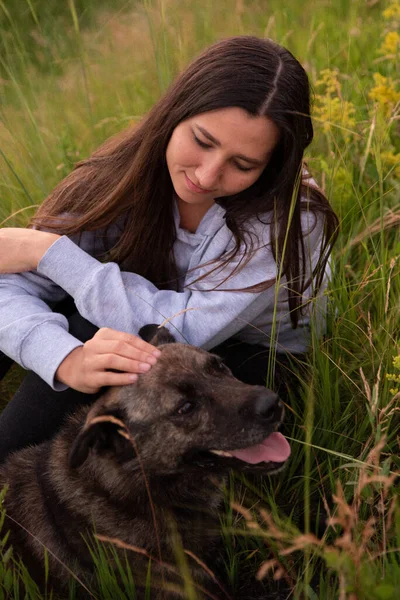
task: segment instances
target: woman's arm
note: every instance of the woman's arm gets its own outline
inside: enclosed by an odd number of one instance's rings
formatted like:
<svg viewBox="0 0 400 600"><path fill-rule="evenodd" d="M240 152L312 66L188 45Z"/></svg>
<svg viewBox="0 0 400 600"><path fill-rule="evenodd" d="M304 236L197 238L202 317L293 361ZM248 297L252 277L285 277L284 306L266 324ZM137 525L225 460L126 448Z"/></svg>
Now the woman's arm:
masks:
<svg viewBox="0 0 400 600"><path fill-rule="evenodd" d="M207 291L232 271L236 264L232 264L221 273L196 284L182 292L160 290L141 276L131 273L122 272L115 263L102 264L84 252L64 236L53 244L39 264L38 271L55 281L73 297L80 313L97 326L114 328L135 333L144 325L151 322L159 323L170 318L168 326L179 341L186 342L209 349L236 333L268 306L273 306L275 287L261 293L238 292L233 290L255 285L276 276L276 267L268 248L263 247L256 253L244 270L224 283L222 288L232 291ZM196 276L208 271L210 266L196 271Z"/></svg>
<svg viewBox="0 0 400 600"><path fill-rule="evenodd" d="M60 236L56 234L43 231L21 228L4 228L0 230L0 273L21 273L36 270L38 263L46 251Z"/></svg>
<svg viewBox="0 0 400 600"><path fill-rule="evenodd" d="M130 273L122 273L114 263L104 265L92 257L95 234L87 232L79 238L80 247L67 238L32 230L5 229L1 232L0 243L6 244L2 269L9 270L35 268L40 257L45 253L49 271L53 273L49 259L53 256L54 268L68 289L64 290L61 283L51 281L44 270L18 274L0 275L0 348L25 368L37 372L53 389L62 390L68 386L87 392L96 391L100 385L113 385L112 381L105 381L104 374L107 365L104 361L107 353L108 368L121 370L123 366L114 362L120 359L121 351L113 348L118 335L130 335L130 348L125 342L124 359L128 356L132 362L132 342L145 344L135 336L141 326L151 322L159 323L177 312L181 313L170 322L173 332L183 331L183 336L176 335L178 339L212 347L232 335L246 324L253 314L259 314L263 305L254 294L234 294L234 303L227 302L227 295L233 299L232 293L220 292L204 293L200 284L195 290L182 293L161 291L141 277ZM68 333L68 323L65 317L51 311L48 305L54 305L73 290L76 294L77 308L82 315L103 330L85 345ZM150 362L153 347L147 344L138 362ZM256 283L265 278L265 272L258 274ZM135 364L135 372L142 372L143 365ZM199 310L180 312L194 307L198 305ZM90 371L90 378L84 377L86 368ZM138 289L138 294L130 289L132 284ZM248 309L241 319L241 309ZM120 386L129 382L120 380ZM89 301L89 311L84 308ZM102 378L99 382L99 366ZM65 283L70 279L72 286Z"/></svg>
<svg viewBox="0 0 400 600"><path fill-rule="evenodd" d="M110 329L102 329L90 340L84 344L68 333L68 321L63 315L52 312L51 307L67 296L66 292L52 281L36 272L0 275L0 349L24 367L37 373L55 390L61 391L69 387L91 394L106 385L125 385L135 380L136 374L147 370L156 360L157 352L154 347L134 335ZM32 230L2 229L0 239L0 248L4 245L3 252L0 252L0 270L35 268L42 254L60 236ZM94 233L84 233L79 241L86 250L94 252L96 244Z"/></svg>
<svg viewBox="0 0 400 600"><path fill-rule="evenodd" d="M242 329L255 318L263 314L263 323L272 322L275 315L274 304L277 297L275 285L261 293L237 292L233 290L251 286L276 276L276 266L268 246L268 226L263 225L262 230L263 246L254 255L244 270L224 283L222 287L231 291L206 291L215 285L231 272L235 265L195 285L183 292L160 290L139 275L121 272L115 263L102 264L86 252L87 245L80 242L81 248L65 237L59 238L46 252L39 264L38 273L18 276L0 276L0 347L27 368L31 368L52 385L54 384L55 363L60 363L67 344L68 331L58 337L59 328L66 328L66 321L59 322L60 315L55 316L44 303L49 301L48 291L43 295L43 290L53 289L63 296L62 288L74 297L80 314L99 327L107 327L132 334L137 333L141 326L151 322L159 323L170 318L169 327L179 340L210 349ZM1 312L5 302L16 307L16 299L27 307L26 321L20 325L16 341L8 341L8 335L15 336L13 315ZM322 228L307 225L304 230L312 233L305 235L310 257L310 266L314 265L318 257ZM286 321L285 326L291 326L283 288L276 314L280 327ZM19 290L21 278L39 277L40 283L36 289L25 289L25 296L21 301ZM51 361L42 361L43 345L51 349ZM195 272L196 277L207 271L209 266ZM38 298L43 301L38 312L36 304ZM14 286L14 293L8 294L10 285ZM202 262L216 256L204 256ZM262 329L268 336L268 325ZM7 277L15 278L11 284ZM223 242L219 248L223 252ZM80 343L73 338L75 345Z"/></svg>
<svg viewBox="0 0 400 600"><path fill-rule="evenodd" d="M143 325L151 322L160 323L168 318L168 326L177 340L210 349L238 332L263 312L266 317L264 321L272 323L274 316L274 305L278 297L274 280L278 274L269 244L269 226L258 224L257 236L263 242L244 269L231 277L218 289L209 291L228 276L240 260L241 256L218 273L179 292L160 289L139 275L121 271L116 263L102 264L65 237L60 238L49 249L39 263L38 271L53 280L73 297L81 315L99 327L110 327L135 334ZM315 265L318 258L323 225L317 227L315 216L311 213L304 213L303 228L310 269ZM287 304L281 300L285 298L285 281L283 277L276 313L278 321L290 321ZM236 290L256 285L267 280L271 280L271 287L263 292L253 293ZM197 270L191 280L210 270L209 266ZM216 256L205 253L200 263Z"/></svg>
<svg viewBox="0 0 400 600"><path fill-rule="evenodd" d="M2 351L24 367L37 373L52 387L60 391L68 386L54 380L54 374L60 363L65 357L82 343L68 333L68 321L63 315L52 312L48 304L55 304L67 296L66 292L51 281L37 273L32 273L0 275L0 347Z"/></svg>

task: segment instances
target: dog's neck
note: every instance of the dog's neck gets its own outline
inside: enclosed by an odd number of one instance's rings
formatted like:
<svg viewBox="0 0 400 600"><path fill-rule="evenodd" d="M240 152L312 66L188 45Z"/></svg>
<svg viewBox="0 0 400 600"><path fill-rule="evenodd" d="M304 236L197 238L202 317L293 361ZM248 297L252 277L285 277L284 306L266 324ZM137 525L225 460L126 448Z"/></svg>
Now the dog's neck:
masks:
<svg viewBox="0 0 400 600"><path fill-rule="evenodd" d="M224 481L224 476L211 477L208 473L197 472L182 472L165 475L156 475L144 473L138 468L133 475L122 467L116 478L115 465L111 466L104 461L99 461L94 458L88 460L81 473L79 484L86 488L86 481L92 481L86 493L90 494L93 487L93 480L96 479L96 494L101 493L103 498L109 498L113 504L126 505L126 510L132 510L135 515L148 513L150 509L150 502L159 510L165 510L174 511L176 507L195 507L202 504L205 492L207 496L207 504L210 509L216 509L222 498L222 485ZM86 468L88 473L86 478L84 473Z"/></svg>

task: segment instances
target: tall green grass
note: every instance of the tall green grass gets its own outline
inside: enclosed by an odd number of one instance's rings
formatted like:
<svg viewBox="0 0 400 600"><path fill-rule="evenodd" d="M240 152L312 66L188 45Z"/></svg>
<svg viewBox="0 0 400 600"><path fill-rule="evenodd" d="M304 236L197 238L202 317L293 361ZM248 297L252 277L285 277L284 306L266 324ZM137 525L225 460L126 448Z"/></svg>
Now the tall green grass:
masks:
<svg viewBox="0 0 400 600"><path fill-rule="evenodd" d="M364 598L374 600L397 598L400 587L400 517L397 482L391 475L400 468L398 393L386 374L398 373L392 362L399 354L400 294L399 98L399 48L390 54L379 50L387 33L398 30L400 15L382 16L391 3L359 0L247 1L176 0L140 2L110 10L105 3L85 23L77 5L71 0L60 27L53 30L38 17L30 21L30 36L41 41L46 56L41 63L34 57L26 23L14 10L12 27L7 25L7 46L2 49L0 148L0 222L8 226L25 225L39 203L80 158L87 156L106 137L135 122L149 109L178 71L200 50L213 41L229 35L246 34L269 36L288 47L305 64L315 89L315 139L307 158L310 170L324 188L339 215L342 229L333 257L333 276L328 294L329 318L327 334L322 339L314 338L310 357L311 374L288 406L286 432L291 439L292 456L284 473L268 481L241 481L239 494L237 478L227 492L227 506L224 520L225 564L233 588L245 572L254 572L268 559L272 570L292 589L294 598ZM256 511L250 514L231 507L234 491L240 505L252 504ZM392 79L375 94L375 72ZM8 379L0 388L3 398L9 398L16 383ZM324 532L327 512L335 522ZM265 506L274 519L257 511ZM324 81L323 69L331 69Z"/></svg>

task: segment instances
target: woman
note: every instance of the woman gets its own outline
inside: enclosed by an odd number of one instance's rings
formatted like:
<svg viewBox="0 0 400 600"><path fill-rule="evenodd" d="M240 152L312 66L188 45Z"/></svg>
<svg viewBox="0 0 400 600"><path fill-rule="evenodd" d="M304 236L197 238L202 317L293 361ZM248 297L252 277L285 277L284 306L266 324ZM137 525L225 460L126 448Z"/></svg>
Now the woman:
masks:
<svg viewBox="0 0 400 600"><path fill-rule="evenodd" d="M323 311L322 298L326 263L337 232L337 219L325 197L311 182L303 166L303 153L313 138L308 77L298 61L285 49L271 41L245 36L218 42L201 54L180 76L137 128L128 130L106 142L66 178L43 203L32 223L38 230L1 230L0 244L0 273L11 273L0 277L0 349L39 376L30 373L0 418L0 458L14 448L50 437L64 416L78 404L93 401L102 386L128 384L157 360L157 350L136 336L141 326L165 321L176 338L220 353L237 376L252 383L264 383L277 352L278 362L288 366L288 356L303 356L307 350L312 307ZM71 296L79 312L72 314L56 304ZM277 380L287 377L276 367Z"/></svg>

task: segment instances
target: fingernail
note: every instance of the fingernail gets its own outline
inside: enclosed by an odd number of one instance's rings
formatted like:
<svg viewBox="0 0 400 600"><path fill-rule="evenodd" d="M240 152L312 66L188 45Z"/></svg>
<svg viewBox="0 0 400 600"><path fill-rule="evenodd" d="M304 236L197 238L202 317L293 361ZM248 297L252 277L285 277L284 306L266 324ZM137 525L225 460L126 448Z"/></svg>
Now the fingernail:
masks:
<svg viewBox="0 0 400 600"><path fill-rule="evenodd" d="M152 365L156 364L157 360L156 357L151 356L146 359L146 362Z"/></svg>
<svg viewBox="0 0 400 600"><path fill-rule="evenodd" d="M138 378L137 374L130 374L129 376L129 380L132 382L136 382Z"/></svg>
<svg viewBox="0 0 400 600"><path fill-rule="evenodd" d="M151 365L147 363L140 363L140 367L141 371L148 371L151 367Z"/></svg>
<svg viewBox="0 0 400 600"><path fill-rule="evenodd" d="M161 355L161 351L159 350L154 350L152 353L152 355L156 357L157 358L159 358Z"/></svg>

